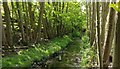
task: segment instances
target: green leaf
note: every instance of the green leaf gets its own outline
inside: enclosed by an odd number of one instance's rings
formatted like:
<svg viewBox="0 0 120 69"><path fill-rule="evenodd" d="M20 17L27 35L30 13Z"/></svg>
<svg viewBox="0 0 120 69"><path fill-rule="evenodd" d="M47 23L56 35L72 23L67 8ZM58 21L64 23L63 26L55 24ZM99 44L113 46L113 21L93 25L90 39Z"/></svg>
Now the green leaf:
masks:
<svg viewBox="0 0 120 69"><path fill-rule="evenodd" d="M115 11L120 12L120 0L118 3L114 4L109 4L109 7L112 7Z"/></svg>

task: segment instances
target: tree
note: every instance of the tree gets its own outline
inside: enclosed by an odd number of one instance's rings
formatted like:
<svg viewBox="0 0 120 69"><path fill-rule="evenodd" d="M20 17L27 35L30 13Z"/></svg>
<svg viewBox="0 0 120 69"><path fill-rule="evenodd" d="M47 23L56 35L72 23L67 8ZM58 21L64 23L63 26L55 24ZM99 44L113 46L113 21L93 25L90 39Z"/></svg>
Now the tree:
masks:
<svg viewBox="0 0 120 69"><path fill-rule="evenodd" d="M100 15L99 10L99 2L97 2L97 7L96 5L97 11L97 33L98 45L97 43L98 47L99 55L100 69L104 68L103 67L102 54L101 42L100 37L100 18L99 13Z"/></svg>
<svg viewBox="0 0 120 69"><path fill-rule="evenodd" d="M11 2L12 10L12 18L14 18L14 14L15 12L16 14L16 10L14 13L14 5L13 2ZM14 32L14 23L12 23L12 29Z"/></svg>
<svg viewBox="0 0 120 69"><path fill-rule="evenodd" d="M20 5L20 4L21 3L17 2L16 1L17 11L19 17L18 21L19 19L19 26L22 38L23 44L25 41L25 36L23 24L23 20L22 17L23 19L22 11Z"/></svg>
<svg viewBox="0 0 120 69"><path fill-rule="evenodd" d="M95 6L96 8L96 3L94 1L92 4L92 20L91 18L92 21L90 27L91 25L91 41L90 39L91 43L91 47L95 41L95 37L96 31L95 27L96 25L96 10Z"/></svg>
<svg viewBox="0 0 120 69"><path fill-rule="evenodd" d="M108 33L105 45L104 54L103 58L104 66L104 67L108 67L108 64L109 60L108 62L109 58L111 49L114 36L115 26L115 17L116 13L114 9L112 8L110 8L110 12L109 19L108 24L109 22L108 27Z"/></svg>
<svg viewBox="0 0 120 69"><path fill-rule="evenodd" d="M8 45L12 47L12 33L11 30L12 32L11 25L10 13L9 8L7 2L3 2L4 13L5 15L6 28L6 37Z"/></svg>
<svg viewBox="0 0 120 69"><path fill-rule="evenodd" d="M105 29L106 31L105 27L106 29L107 19L109 8L108 4L109 5L108 1L107 3L105 2L102 3L102 7L101 20L101 43L102 49L105 42Z"/></svg>
<svg viewBox="0 0 120 69"><path fill-rule="evenodd" d="M35 33L35 23L34 19L35 21L34 17L35 19L34 15L34 11L32 10L32 6L33 6L31 2L28 2L28 6L29 18L30 22L29 20L30 24L30 29L31 27L30 34L31 41L32 43L35 39L34 35L35 37L35 35L34 31Z"/></svg>
<svg viewBox="0 0 120 69"><path fill-rule="evenodd" d="M89 19L88 14L89 7L88 9L89 6L87 1L86 4L86 18L87 22L86 20L87 24L87 30L88 28L88 17Z"/></svg>
<svg viewBox="0 0 120 69"><path fill-rule="evenodd" d="M115 41L114 54L114 58L113 65L113 69L120 69L120 12L117 13L118 17L116 25L116 36ZM120 8L120 2L119 1L118 5L119 3L118 8Z"/></svg>
<svg viewBox="0 0 120 69"><path fill-rule="evenodd" d="M26 2L22 2L23 10L25 13L23 15L24 20L23 21L25 22L24 27L25 27L24 31L26 35L25 38L26 38L25 41L26 39L26 43L27 45L30 41L30 33L31 35L29 28L29 19L30 21L28 14L29 16L28 11L28 3Z"/></svg>
<svg viewBox="0 0 120 69"><path fill-rule="evenodd" d="M40 4L40 10L39 8L40 13L39 11L39 17L37 30L38 34L38 39L36 40L40 41L41 37L41 30L43 19L44 6L45 3L43 2L38 3Z"/></svg>
<svg viewBox="0 0 120 69"><path fill-rule="evenodd" d="M1 11L0 12L0 46L2 46L2 18ZM1 6L0 9L1 10ZM1 53L0 52L0 54L1 54Z"/></svg>

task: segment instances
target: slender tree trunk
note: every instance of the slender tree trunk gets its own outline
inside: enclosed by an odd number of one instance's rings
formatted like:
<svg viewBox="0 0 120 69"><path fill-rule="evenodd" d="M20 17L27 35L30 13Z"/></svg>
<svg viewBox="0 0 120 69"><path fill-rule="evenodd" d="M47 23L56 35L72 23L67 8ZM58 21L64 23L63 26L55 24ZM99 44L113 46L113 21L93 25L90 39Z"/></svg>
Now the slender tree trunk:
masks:
<svg viewBox="0 0 120 69"><path fill-rule="evenodd" d="M16 3L18 9L17 12L18 10L19 22L19 27L21 32L23 44L25 41L25 36L23 24L23 20L22 17L23 19L22 13L21 6L20 8L20 4L21 3L17 2Z"/></svg>
<svg viewBox="0 0 120 69"><path fill-rule="evenodd" d="M30 41L30 34L29 31L30 33L29 28L30 30L29 25L29 18L28 14L29 16L28 11L28 5L26 1L24 4L25 11L24 18L25 24L26 30L25 28L26 36L26 42L29 43Z"/></svg>
<svg viewBox="0 0 120 69"><path fill-rule="evenodd" d="M89 23L88 17L89 19L88 13L88 9L89 5L88 7L88 2L86 2L86 14L87 26L87 30L88 28L88 21Z"/></svg>
<svg viewBox="0 0 120 69"><path fill-rule="evenodd" d="M28 6L29 18L30 22L29 20L31 27L32 30L30 30L31 40L31 42L33 42L35 38L34 37L34 33L33 35L34 31L34 23L35 25L34 20L34 11L32 11L32 3L30 2L29 1Z"/></svg>
<svg viewBox="0 0 120 69"><path fill-rule="evenodd" d="M89 5L89 26L90 24L89 28L90 32L89 38L90 36L90 45L92 46L93 41L91 40L93 40L92 35L92 14L91 13L92 9L91 4L92 6L92 2L90 2Z"/></svg>
<svg viewBox="0 0 120 69"><path fill-rule="evenodd" d="M0 50L2 51L2 15L1 15L1 11L0 11ZM1 67L0 67L2 69L2 61L0 61L0 65ZM2 52L0 52L0 54L1 56L0 57L2 59ZM0 10L1 10L1 4L0 4ZM0 2L1 3L1 2Z"/></svg>
<svg viewBox="0 0 120 69"><path fill-rule="evenodd" d="M57 14L57 18L56 19L58 24L57 27L57 36L60 36L61 34L61 28L62 30L61 25L61 20L60 22L61 18L59 14ZM57 10L60 14L61 12L61 3L59 1L57 4L57 7L58 5Z"/></svg>
<svg viewBox="0 0 120 69"><path fill-rule="evenodd" d="M101 69L103 69L103 65L102 56L102 50L101 45L100 41L101 43L100 36L100 18L99 13L100 15L99 10L99 3L98 1L96 6L97 10L97 32L98 40L98 44L99 56L100 68Z"/></svg>
<svg viewBox="0 0 120 69"><path fill-rule="evenodd" d="M54 21L53 24L54 22L53 27L53 34L54 36L52 37L56 37L58 32L57 31L57 25L58 21L57 17L58 15L54 13L56 12L53 12ZM56 2L53 3L54 11L57 11L58 7L57 9L58 3Z"/></svg>
<svg viewBox="0 0 120 69"><path fill-rule="evenodd" d="M104 67L108 67L109 57L111 49L114 36L114 34L115 28L114 30L115 26L115 15L116 13L114 9L112 8L110 8L109 22L108 27L108 32L107 39L105 44L104 55L103 57Z"/></svg>
<svg viewBox="0 0 120 69"><path fill-rule="evenodd" d="M5 28L6 27L2 26L2 45L6 47L3 48L8 48L9 44L8 46L5 33Z"/></svg>
<svg viewBox="0 0 120 69"><path fill-rule="evenodd" d="M92 19L91 26L91 46L92 46L95 40L95 33L96 29L95 31L96 24L95 19L96 21L96 7L95 9L96 6L94 1L92 4L92 17L91 21Z"/></svg>
<svg viewBox="0 0 120 69"><path fill-rule="evenodd" d="M48 38L47 30L47 26L48 26L46 23L46 18L43 18L43 34L44 32L43 36L44 34L44 39ZM44 12L45 14L45 11Z"/></svg>
<svg viewBox="0 0 120 69"><path fill-rule="evenodd" d="M40 41L41 37L41 29L43 17L44 7L44 2L41 2L40 4L40 8L39 12L40 10L38 23L38 29L37 27L38 31L37 29L38 33L38 39L36 40Z"/></svg>
<svg viewBox="0 0 120 69"><path fill-rule="evenodd" d="M113 69L120 69L120 12L117 13L118 17L116 27L116 36L115 41L114 54L113 67ZM119 6L120 8L120 5Z"/></svg>
<svg viewBox="0 0 120 69"><path fill-rule="evenodd" d="M25 37L26 45L28 45L30 40L29 41L29 36L28 31L31 31L29 30L28 29L29 20L28 13L28 9L27 4L28 6L27 2L22 2L22 6L23 10L25 13L24 15L23 13L23 22L25 22L24 25L24 32L25 36L24 34Z"/></svg>
<svg viewBox="0 0 120 69"><path fill-rule="evenodd" d="M48 15L48 19L46 15L48 14L45 12L46 19L47 29L48 29L50 30L47 30L48 38L49 39L53 38L53 29L52 22L49 18L51 17L53 13L52 14L52 10L51 9L49 14L48 12L49 17ZM52 5L50 3L47 4Z"/></svg>
<svg viewBox="0 0 120 69"><path fill-rule="evenodd" d="M5 13L5 17L6 27L6 36L7 42L9 46L12 46L12 31L11 33L12 29L11 31L11 26L10 13L9 8L7 2L3 2L3 7L5 12L3 13Z"/></svg>
<svg viewBox="0 0 120 69"><path fill-rule="evenodd" d="M14 6L13 2L11 2L12 10L12 18L14 18ZM14 20L12 23L12 29L14 32Z"/></svg>
<svg viewBox="0 0 120 69"><path fill-rule="evenodd" d="M61 36L64 35L64 26L63 21L61 16ZM60 4L62 4L61 14L62 13L63 15L64 11L65 3L64 2Z"/></svg>
<svg viewBox="0 0 120 69"><path fill-rule="evenodd" d="M0 46L2 46L2 15L1 15L1 11L0 11ZM1 7L0 7L0 10L1 10ZM3 48L1 47L1 48ZM1 5L0 5L1 6ZM0 54L1 54L1 53Z"/></svg>
<svg viewBox="0 0 120 69"><path fill-rule="evenodd" d="M103 48L105 40L105 31L107 19L109 8L109 3L107 3L103 2L102 5L102 15L101 13L102 16L101 21L102 19L101 23L102 21L101 26L101 44L102 48Z"/></svg>
<svg viewBox="0 0 120 69"><path fill-rule="evenodd" d="M50 22L47 17L46 15L48 14L45 12L45 22L46 30L47 38L50 39L51 37L51 24L48 22ZM49 16L50 16L50 15L49 14Z"/></svg>
<svg viewBox="0 0 120 69"><path fill-rule="evenodd" d="M68 12L68 8L69 4L68 2L66 5L66 14ZM65 28L65 34L69 33L68 32L67 28Z"/></svg>

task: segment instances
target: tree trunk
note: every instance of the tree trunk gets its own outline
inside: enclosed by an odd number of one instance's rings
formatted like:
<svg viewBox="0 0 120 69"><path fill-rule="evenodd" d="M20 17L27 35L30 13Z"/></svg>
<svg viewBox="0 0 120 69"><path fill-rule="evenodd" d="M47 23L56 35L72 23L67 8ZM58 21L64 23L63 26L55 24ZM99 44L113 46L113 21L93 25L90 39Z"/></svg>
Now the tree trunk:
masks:
<svg viewBox="0 0 120 69"><path fill-rule="evenodd" d="M47 26L48 26L46 22L47 22L45 17L44 19L43 17L43 22L42 20L43 24L43 34L44 32L43 36L44 34L44 39L48 38L47 30ZM45 14L45 11L44 12Z"/></svg>
<svg viewBox="0 0 120 69"><path fill-rule="evenodd" d="M29 16L28 11L28 6L27 2L22 3L24 4L25 11L24 9L25 12L24 17L25 26L26 30L25 28L26 37L25 35L26 41L26 43L29 43L30 41L30 33L29 28L30 30L29 23L29 18L28 14Z"/></svg>
<svg viewBox="0 0 120 69"><path fill-rule="evenodd" d="M92 6L92 2L90 2L89 5L89 26L90 24L89 28L90 32L89 38L90 36L90 44L92 47L93 42L92 33L92 12L91 14L92 9L91 4Z"/></svg>
<svg viewBox="0 0 120 69"><path fill-rule="evenodd" d="M18 11L19 21L19 27L21 32L22 40L23 44L25 41L25 36L23 24L23 19L21 18L23 18L21 9L20 4L19 2L16 2L16 5L18 10L16 11Z"/></svg>
<svg viewBox="0 0 120 69"><path fill-rule="evenodd" d="M86 20L87 24L87 30L88 28L88 17L89 19L88 12L89 12L88 9L89 5L88 7L88 2L86 2L86 18L87 22Z"/></svg>
<svg viewBox="0 0 120 69"><path fill-rule="evenodd" d="M31 27L29 28L31 28L30 32L31 38L31 42L33 42L35 38L34 37L34 33L33 35L34 31L34 23L35 25L34 20L34 11L32 11L32 3L30 2L28 2L28 6L29 18L30 22L29 20Z"/></svg>
<svg viewBox="0 0 120 69"><path fill-rule="evenodd" d="M91 25L91 31L90 29L91 33L91 47L93 44L95 39L95 35L96 29L95 31L96 24L95 19L96 21L96 7L95 9L96 6L94 1L92 4L92 20L91 18L92 21L90 27Z"/></svg>
<svg viewBox="0 0 120 69"><path fill-rule="evenodd" d="M113 65L113 69L120 69L120 12L117 13L118 17L116 27L116 35L115 44L116 42L114 49L114 54Z"/></svg>
<svg viewBox="0 0 120 69"><path fill-rule="evenodd" d="M0 46L2 46L2 18L1 11L0 12ZM1 6L0 9L1 10ZM1 54L1 53L0 52L0 54Z"/></svg>
<svg viewBox="0 0 120 69"><path fill-rule="evenodd" d="M13 2L11 2L12 10L12 18L14 18L14 6ZM14 20L12 23L12 29L14 32Z"/></svg>
<svg viewBox="0 0 120 69"><path fill-rule="evenodd" d="M100 15L99 10L100 12L99 7L99 3L98 1L96 6L97 10L97 33L98 39L97 37L98 41L98 45L99 55L100 69L103 69L103 65L102 56L102 50L101 45L100 41L101 43L100 36L100 17L99 13Z"/></svg>
<svg viewBox="0 0 120 69"><path fill-rule="evenodd" d="M11 26L10 13L9 8L7 2L3 2L3 6L5 15L6 29L6 39L9 46L12 46L12 31Z"/></svg>
<svg viewBox="0 0 120 69"><path fill-rule="evenodd" d="M104 43L105 39L105 30L107 19L109 8L109 3L107 3L103 2L102 5L102 12L101 16L102 14L101 18L102 16L101 21L102 19L101 23L102 21L101 26L101 47L103 48Z"/></svg>
<svg viewBox="0 0 120 69"><path fill-rule="evenodd" d="M43 18L44 6L44 2L41 2L40 5L40 10L38 11L40 11L39 15L38 26L37 30L38 34L38 38L37 41L40 41L41 37L41 29Z"/></svg>
<svg viewBox="0 0 120 69"><path fill-rule="evenodd" d="M109 23L108 26L108 32L107 39L105 44L104 55L103 57L104 67L108 67L109 57L111 49L114 36L114 34L115 28L114 30L115 26L115 15L116 13L114 9L112 8L110 8L109 22L107 23Z"/></svg>

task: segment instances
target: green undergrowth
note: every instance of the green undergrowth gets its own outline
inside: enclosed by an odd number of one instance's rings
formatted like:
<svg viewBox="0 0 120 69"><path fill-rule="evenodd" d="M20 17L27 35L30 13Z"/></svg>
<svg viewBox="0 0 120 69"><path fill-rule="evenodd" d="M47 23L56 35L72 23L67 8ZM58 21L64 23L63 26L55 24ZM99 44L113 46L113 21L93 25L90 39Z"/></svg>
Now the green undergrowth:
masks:
<svg viewBox="0 0 120 69"><path fill-rule="evenodd" d="M51 42L44 44L46 45L37 44L34 48L30 48L26 50L23 50L19 51L17 55L15 55L7 57L2 58L2 67L29 67L32 63L32 62L36 60L40 61L43 57L48 57L52 54L58 51L60 51L60 50L68 45L68 43L72 41L70 37L66 35L61 38L54 38L56 39L49 41Z"/></svg>
<svg viewBox="0 0 120 69"><path fill-rule="evenodd" d="M90 46L90 43L88 35L84 35L82 38L82 44L83 46L81 50L81 61L80 66L83 67L91 67L92 65L92 61L95 55L93 47Z"/></svg>
<svg viewBox="0 0 120 69"><path fill-rule="evenodd" d="M96 57L93 47L90 46L89 36L86 34L84 34L81 38L79 37L74 37L73 41L70 43L69 42L69 46L64 50L64 54L60 55L61 57L61 61L58 61L58 58L55 58L49 61L53 62L47 65L52 68L53 66L53 68L56 67L58 68L61 67L65 68L64 67L71 68L75 69L73 68L82 68L80 69L84 68L83 69L87 67L92 67L92 61L94 57L95 55Z"/></svg>

